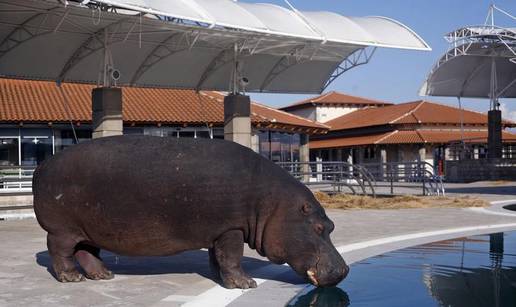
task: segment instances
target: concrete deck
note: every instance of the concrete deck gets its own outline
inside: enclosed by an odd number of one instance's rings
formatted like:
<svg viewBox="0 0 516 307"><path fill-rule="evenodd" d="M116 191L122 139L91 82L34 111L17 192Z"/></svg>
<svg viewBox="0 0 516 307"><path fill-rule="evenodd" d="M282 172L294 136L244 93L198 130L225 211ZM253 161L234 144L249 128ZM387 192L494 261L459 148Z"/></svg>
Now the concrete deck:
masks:
<svg viewBox="0 0 516 307"><path fill-rule="evenodd" d="M245 250L244 268L261 284L256 290L225 290L212 280L206 251L193 251L172 257L154 258L137 258L119 257L107 253L103 255L108 267L115 272L116 278L110 281L88 281L76 284L60 284L47 272L50 261L46 247L45 233L33 219L0 221L0 238L2 245L0 252L0 306L89 306L93 305L112 306L220 306L228 304L232 306L282 306L307 285L287 266L272 265L253 251ZM502 211L502 201L488 210L456 209L420 209L384 211L376 210L328 211L329 215L336 224L336 230L331 237L349 264L388 251L409 246L468 235L516 230L516 214ZM516 187L506 183L501 189L485 189L473 185L456 188L462 193L472 194L476 192L491 200L510 200L505 203L516 203Z"/></svg>

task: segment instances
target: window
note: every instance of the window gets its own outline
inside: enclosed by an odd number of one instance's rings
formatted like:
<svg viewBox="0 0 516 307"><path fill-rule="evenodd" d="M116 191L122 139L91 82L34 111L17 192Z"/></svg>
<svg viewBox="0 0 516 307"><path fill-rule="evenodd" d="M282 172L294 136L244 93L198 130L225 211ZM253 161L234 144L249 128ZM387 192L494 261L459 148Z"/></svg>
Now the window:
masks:
<svg viewBox="0 0 516 307"><path fill-rule="evenodd" d="M179 137L182 138L194 138L195 136L195 131L179 131Z"/></svg>
<svg viewBox="0 0 516 307"><path fill-rule="evenodd" d="M224 139L224 129L222 128L213 128L213 139Z"/></svg>
<svg viewBox="0 0 516 307"><path fill-rule="evenodd" d="M13 166L18 165L19 160L18 149L18 138L0 138L0 166Z"/></svg>
<svg viewBox="0 0 516 307"><path fill-rule="evenodd" d="M270 132L268 131L260 131L258 132L259 142L259 152L260 154L268 159L271 159L271 149L270 136Z"/></svg>
<svg viewBox="0 0 516 307"><path fill-rule="evenodd" d="M198 131L200 130L196 131L196 138L202 138L209 139L211 138L210 133L209 131Z"/></svg>
<svg viewBox="0 0 516 307"><path fill-rule="evenodd" d="M375 159L376 157L375 151L376 152L374 147L366 147L364 151L364 159L368 160Z"/></svg>
<svg viewBox="0 0 516 307"><path fill-rule="evenodd" d="M50 137L23 137L21 146L22 150L22 166L36 166L49 157L53 155L52 140Z"/></svg>
<svg viewBox="0 0 516 307"><path fill-rule="evenodd" d="M163 132L161 128L153 128L147 127L149 128L144 128L144 135L152 136L156 136L161 137L163 136Z"/></svg>
<svg viewBox="0 0 516 307"><path fill-rule="evenodd" d="M71 129L55 131L56 140L55 141L55 151L58 152L62 151L71 146L76 144L74 133ZM92 132L89 130L75 130L79 143L92 139Z"/></svg>
<svg viewBox="0 0 516 307"><path fill-rule="evenodd" d="M260 153L274 162L298 162L300 159L300 146L301 138L299 134L292 134L277 132L272 132L262 131L259 133L260 143Z"/></svg>
<svg viewBox="0 0 516 307"><path fill-rule="evenodd" d="M165 129L167 130L163 131L162 136L164 137L168 137L177 138L178 136L178 131L174 129Z"/></svg>
<svg viewBox="0 0 516 307"><path fill-rule="evenodd" d="M301 140L301 136L298 134L293 134L291 139L291 143L292 161L295 162L300 162L300 154Z"/></svg>
<svg viewBox="0 0 516 307"><path fill-rule="evenodd" d="M124 135L143 135L144 133L143 128L133 127L124 127L123 132Z"/></svg>

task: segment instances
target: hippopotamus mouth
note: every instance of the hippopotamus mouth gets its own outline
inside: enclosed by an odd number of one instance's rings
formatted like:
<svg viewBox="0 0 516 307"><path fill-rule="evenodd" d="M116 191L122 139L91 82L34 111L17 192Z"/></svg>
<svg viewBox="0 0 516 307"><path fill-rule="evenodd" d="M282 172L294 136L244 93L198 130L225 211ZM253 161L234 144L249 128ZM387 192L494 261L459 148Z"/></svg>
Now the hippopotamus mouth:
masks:
<svg viewBox="0 0 516 307"><path fill-rule="evenodd" d="M340 268L335 268L328 272L324 272L322 275L325 277L321 277L317 274L321 274L314 267L306 271L306 275L311 284L317 287L333 287L339 283L348 275L349 271L349 266L345 265Z"/></svg>

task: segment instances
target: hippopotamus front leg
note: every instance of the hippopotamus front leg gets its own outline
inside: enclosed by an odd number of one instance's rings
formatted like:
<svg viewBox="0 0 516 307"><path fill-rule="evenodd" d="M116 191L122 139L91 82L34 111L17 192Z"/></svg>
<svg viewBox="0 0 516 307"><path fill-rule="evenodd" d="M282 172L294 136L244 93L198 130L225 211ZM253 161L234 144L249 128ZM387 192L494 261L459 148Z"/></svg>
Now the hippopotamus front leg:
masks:
<svg viewBox="0 0 516 307"><path fill-rule="evenodd" d="M231 230L221 235L215 242L213 248L210 252L210 261L213 268L219 267L219 274L225 287L230 289L237 288L245 289L257 287L257 283L244 272L241 266L241 260L243 256L244 242L244 236L242 231L238 230Z"/></svg>

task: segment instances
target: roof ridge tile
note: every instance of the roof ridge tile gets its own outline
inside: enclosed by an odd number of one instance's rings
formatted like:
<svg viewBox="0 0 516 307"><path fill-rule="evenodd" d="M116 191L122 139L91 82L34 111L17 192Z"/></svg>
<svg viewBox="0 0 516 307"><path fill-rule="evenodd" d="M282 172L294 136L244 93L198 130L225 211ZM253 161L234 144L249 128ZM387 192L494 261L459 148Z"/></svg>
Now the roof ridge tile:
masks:
<svg viewBox="0 0 516 307"><path fill-rule="evenodd" d="M388 138L391 137L396 134L399 133L399 130L395 130L382 137L378 140L374 142L374 144L378 144L382 142Z"/></svg>

